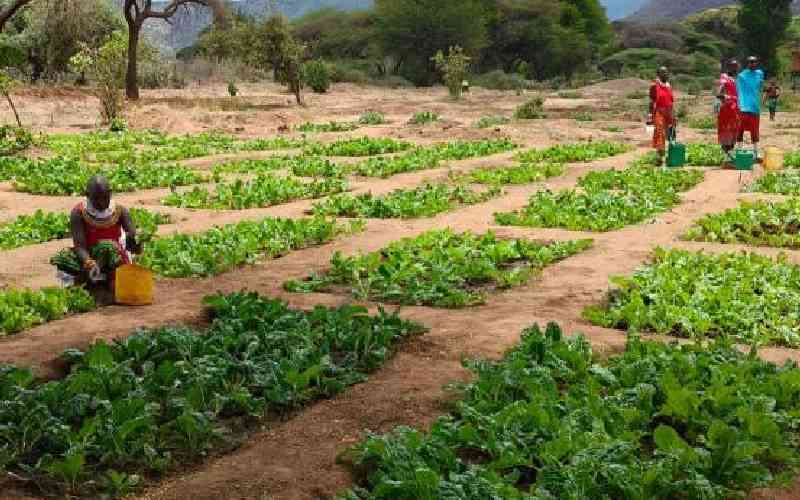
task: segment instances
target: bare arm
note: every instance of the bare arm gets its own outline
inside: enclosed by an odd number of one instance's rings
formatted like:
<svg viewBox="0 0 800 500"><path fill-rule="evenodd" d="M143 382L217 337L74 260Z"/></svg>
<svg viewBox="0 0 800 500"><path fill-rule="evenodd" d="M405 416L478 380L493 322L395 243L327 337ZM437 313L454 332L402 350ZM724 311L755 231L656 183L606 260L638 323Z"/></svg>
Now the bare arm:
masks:
<svg viewBox="0 0 800 500"><path fill-rule="evenodd" d="M71 211L70 219L71 233L73 241L74 251L83 265L90 259L90 255L88 249L85 233L85 227L83 218L79 210L76 208Z"/></svg>
<svg viewBox="0 0 800 500"><path fill-rule="evenodd" d="M126 249L131 252L136 253L141 253L141 245L137 242L136 237L137 234L135 225L131 217L128 208L121 208L120 222L122 227L126 234L125 236L126 240Z"/></svg>

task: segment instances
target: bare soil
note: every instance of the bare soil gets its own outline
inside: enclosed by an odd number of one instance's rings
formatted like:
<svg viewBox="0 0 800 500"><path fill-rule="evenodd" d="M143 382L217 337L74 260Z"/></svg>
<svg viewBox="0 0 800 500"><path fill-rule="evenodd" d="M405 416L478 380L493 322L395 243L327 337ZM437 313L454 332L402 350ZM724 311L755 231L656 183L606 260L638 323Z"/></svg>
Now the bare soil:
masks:
<svg viewBox="0 0 800 500"><path fill-rule="evenodd" d="M285 280L324 270L334 250L349 254L376 250L395 240L435 228L481 231L494 230L501 236L551 240L595 238L594 248L545 269L540 278L522 287L491 295L485 305L460 311L404 306L400 314L429 326L429 333L404 345L396 357L368 380L335 398L315 404L286 421L266 424L234 452L210 459L145 490L137 498L150 500L273 499L298 500L328 498L351 485L350 473L336 461L338 455L370 432L385 432L400 424L424 428L447 409L446 384L468 377L460 362L465 356L497 357L516 343L522 330L535 323L559 322L569 334L584 333L599 352L617 352L625 346L625 333L588 325L581 317L581 310L604 299L609 276L632 273L659 246L718 252L738 250L744 247L685 242L678 238L699 216L736 206L740 200L758 196L739 193L743 181L737 172L708 169L705 182L683 196L683 204L651 222L604 234L494 226L493 212L520 209L536 190L569 188L587 171L621 167L646 151L643 123L631 119L638 105L616 110L607 103L641 87L641 82L620 82L584 89L578 106L602 109L603 121L579 123L569 118L517 122L494 129L477 130L471 125L483 115L510 114L527 96L474 89L462 103L449 102L442 89L390 90L339 85L326 95L308 95L308 108L296 108L289 96L273 85L242 85L241 111L229 111L224 85L178 91L146 91L142 102L129 109L129 121L137 127L158 127L172 133L193 133L217 128L248 137L274 135L282 127L307 121L352 120L365 110L385 111L391 123L343 134L319 134L322 141L344 136L374 135L408 139L424 144L444 140L507 136L527 148L583 139L620 139L641 147L632 153L587 164L571 165L565 175L541 183L507 188L504 196L425 220L369 220L365 232L207 279L159 280L156 305L142 308L111 307L52 323L0 340L0 362L33 366L41 376L54 377L63 373L58 358L63 349L85 347L95 340L125 337L137 328L182 322L203 323L201 300L205 294L246 289L287 300L292 306L337 305L352 301L343 294L290 295L280 288ZM79 131L92 127L97 114L94 99L70 88L62 92L27 91L18 96L24 120L44 131ZM179 210L158 206L166 189L118 195L119 202L167 211L177 216L177 223L161 228L161 233L202 231L213 225L269 216L300 217L312 202L302 201L265 209L238 211ZM0 285L36 287L55 284L48 258L68 241L58 241L0 253ZM439 169L399 175L389 179L356 179L353 190L381 193L445 177L452 170L511 164L512 153L451 164ZM37 209L67 210L77 198L33 196L15 193L8 184L0 186L0 222ZM437 111L446 121L423 127L405 125L410 115L421 110ZM800 483L789 489L756 491L752 498L800 499ZM800 359L799 351L774 348L761 351L762 357L778 363ZM794 139L765 123L763 135L769 141L788 148ZM8 481L0 498L21 499L30 494ZM686 129L682 139L713 141L713 137ZM204 169L223 157L186 162ZM571 105L560 98L546 107L563 108ZM797 121L797 115L782 114L779 122ZM800 264L800 252L788 251L789 258ZM774 256L778 250L758 248L754 251ZM623 132L603 131L613 125ZM0 118L8 121L10 113L2 112ZM710 106L707 100L693 106Z"/></svg>

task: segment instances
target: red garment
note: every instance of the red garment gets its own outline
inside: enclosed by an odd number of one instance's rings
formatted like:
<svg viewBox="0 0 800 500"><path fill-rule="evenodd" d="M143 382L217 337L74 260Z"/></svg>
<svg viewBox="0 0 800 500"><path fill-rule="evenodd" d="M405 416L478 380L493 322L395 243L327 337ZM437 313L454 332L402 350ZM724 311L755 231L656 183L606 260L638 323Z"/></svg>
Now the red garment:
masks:
<svg viewBox="0 0 800 500"><path fill-rule="evenodd" d="M120 221L122 212L121 207L116 207L112 216L106 221L97 221L88 214L86 210L86 202L84 201L76 205L83 219L87 248L90 249L102 241L109 241L115 244L120 257L123 264L130 264L129 254L124 248L122 244L123 229Z"/></svg>
<svg viewBox="0 0 800 500"><path fill-rule="evenodd" d="M657 79L656 78L651 88L651 97L655 104L655 109L672 109L674 104L674 97L672 89L669 83L664 83Z"/></svg>
<svg viewBox="0 0 800 500"><path fill-rule="evenodd" d="M744 142L744 133L749 132L752 142L759 142L760 136L760 115L753 113L741 113L741 121L738 138L740 142Z"/></svg>
<svg viewBox="0 0 800 500"><path fill-rule="evenodd" d="M720 109L718 119L718 141L720 145L727 146L734 146L739 136L741 119L741 114L739 110L737 89L735 80L726 74L722 74L720 80L720 87L721 93L724 97Z"/></svg>

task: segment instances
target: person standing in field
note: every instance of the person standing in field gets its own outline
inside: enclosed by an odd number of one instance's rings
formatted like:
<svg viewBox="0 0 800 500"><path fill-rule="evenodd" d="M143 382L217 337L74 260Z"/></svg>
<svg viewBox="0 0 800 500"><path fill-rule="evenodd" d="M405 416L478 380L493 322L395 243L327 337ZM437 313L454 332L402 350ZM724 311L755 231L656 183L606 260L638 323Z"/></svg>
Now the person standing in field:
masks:
<svg viewBox="0 0 800 500"><path fill-rule="evenodd" d="M667 141L670 137L675 124L674 113L674 96L672 88L669 82L669 73L667 67L660 67L657 72L657 76L650 88L650 118L648 123L654 126L653 140L652 144L657 153L657 166L663 166Z"/></svg>
<svg viewBox="0 0 800 500"><path fill-rule="evenodd" d="M770 115L770 121L775 121L779 98L780 98L781 90L776 81L773 78L768 85L765 91L769 111Z"/></svg>
<svg viewBox="0 0 800 500"><path fill-rule="evenodd" d="M740 66L736 59L731 59L727 64L724 72L721 74L718 93L719 106L718 123L718 143L722 148L726 155L728 162L732 162L731 153L735 146L740 132L740 116L738 95L736 79Z"/></svg>
<svg viewBox="0 0 800 500"><path fill-rule="evenodd" d="M743 142L745 132L749 132L756 154L760 136L760 105L764 80L764 72L758 67L760 66L758 58L752 56L747 58L747 68L741 72L737 78L736 84L739 98L739 106L741 114L741 124L738 138L739 142Z"/></svg>

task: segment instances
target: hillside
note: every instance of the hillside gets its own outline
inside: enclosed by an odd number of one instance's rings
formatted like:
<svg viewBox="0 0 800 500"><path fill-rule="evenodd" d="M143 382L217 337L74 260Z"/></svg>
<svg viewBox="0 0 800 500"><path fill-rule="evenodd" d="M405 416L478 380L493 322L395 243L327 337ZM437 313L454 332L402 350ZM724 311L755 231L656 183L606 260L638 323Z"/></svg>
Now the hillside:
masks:
<svg viewBox="0 0 800 500"><path fill-rule="evenodd" d="M735 1L727 0L673 0L669 1L659 0L648 0L645 4L630 17L630 19L644 22L662 20L666 19L671 20L677 20L682 19L689 15L708 9L715 8L736 3ZM795 12L800 12L800 0L795 0L794 5Z"/></svg>
<svg viewBox="0 0 800 500"><path fill-rule="evenodd" d="M600 0L600 3L606 8L607 14L610 20L616 20L624 18L630 15L647 3L647 0Z"/></svg>

